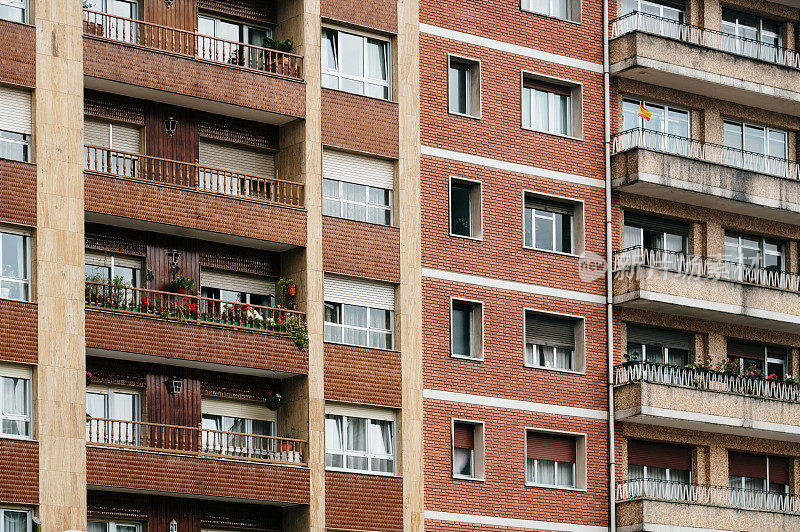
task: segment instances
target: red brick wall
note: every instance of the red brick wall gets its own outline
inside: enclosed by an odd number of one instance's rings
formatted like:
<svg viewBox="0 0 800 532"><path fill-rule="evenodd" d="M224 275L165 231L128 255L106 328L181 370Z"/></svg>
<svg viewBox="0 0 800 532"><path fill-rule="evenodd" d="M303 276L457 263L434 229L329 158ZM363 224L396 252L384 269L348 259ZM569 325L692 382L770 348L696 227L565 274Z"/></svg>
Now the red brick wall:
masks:
<svg viewBox="0 0 800 532"><path fill-rule="evenodd" d="M35 87L35 56L36 32L34 27L27 25L4 20L0 20L0 44L4 53L0 57L0 82L28 87Z"/></svg>
<svg viewBox="0 0 800 532"><path fill-rule="evenodd" d="M363 2L356 0L323 0L320 6L322 18L334 21L339 21L360 26L367 30L372 29L389 33L397 33L397 0L375 0L369 3L369 8L365 9Z"/></svg>
<svg viewBox="0 0 800 532"><path fill-rule="evenodd" d="M325 400L369 404L397 408L401 408L401 376L399 352L329 343L325 343Z"/></svg>
<svg viewBox="0 0 800 532"><path fill-rule="evenodd" d="M397 158L399 153L398 142L399 129L398 120L398 105L393 102L352 94L336 90L322 89L322 143L326 145L361 152Z"/></svg>
<svg viewBox="0 0 800 532"><path fill-rule="evenodd" d="M0 357L4 360L30 364L36 364L38 360L37 346L38 342L38 308L35 303L30 303L0 299L0 334L4 347L3 351Z"/></svg>
<svg viewBox="0 0 800 532"><path fill-rule="evenodd" d="M325 507L327 528L349 530L390 531L401 531L403 527L402 478L330 471L326 471L326 494Z"/></svg>
<svg viewBox="0 0 800 532"><path fill-rule="evenodd" d="M399 264L399 228L348 220L334 217L323 216L323 267L325 271L354 276L398 283L400 279Z"/></svg>
<svg viewBox="0 0 800 532"><path fill-rule="evenodd" d="M32 226L36 225L36 165L4 159L0 159L0 196L4 199L0 204L0 220L8 222Z"/></svg>
<svg viewBox="0 0 800 532"><path fill-rule="evenodd" d="M38 505L39 463L39 451L38 442L0 438L0 502Z"/></svg>

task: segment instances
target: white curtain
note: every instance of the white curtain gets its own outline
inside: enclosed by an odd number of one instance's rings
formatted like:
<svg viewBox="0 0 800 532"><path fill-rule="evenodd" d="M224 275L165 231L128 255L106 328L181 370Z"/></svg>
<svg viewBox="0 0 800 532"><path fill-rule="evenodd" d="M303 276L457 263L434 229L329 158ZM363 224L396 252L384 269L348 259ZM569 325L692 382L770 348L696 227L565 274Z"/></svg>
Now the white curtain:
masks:
<svg viewBox="0 0 800 532"><path fill-rule="evenodd" d="M538 459L537 483L548 485L556 485L556 478L555 463L554 461Z"/></svg>
<svg viewBox="0 0 800 532"><path fill-rule="evenodd" d="M27 512L22 512L9 510L5 510L4 513L3 526L4 524L3 532L27 532Z"/></svg>
<svg viewBox="0 0 800 532"><path fill-rule="evenodd" d="M574 464L565 462L558 462L557 473L557 485L562 486L570 486L570 487L574 485L573 478Z"/></svg>

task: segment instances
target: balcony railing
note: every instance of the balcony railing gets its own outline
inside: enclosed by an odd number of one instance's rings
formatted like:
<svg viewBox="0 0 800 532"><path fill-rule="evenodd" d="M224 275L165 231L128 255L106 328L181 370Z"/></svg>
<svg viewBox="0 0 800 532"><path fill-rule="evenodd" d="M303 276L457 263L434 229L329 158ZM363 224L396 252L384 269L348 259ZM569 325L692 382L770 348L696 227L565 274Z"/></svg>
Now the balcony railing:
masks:
<svg viewBox="0 0 800 532"><path fill-rule="evenodd" d="M304 465L304 449L306 442L301 440L207 429L200 427L192 427L102 418L86 418L86 442L92 445L173 453L187 455L206 456L253 461L261 461L285 464Z"/></svg>
<svg viewBox="0 0 800 532"><path fill-rule="evenodd" d="M197 33L95 11L85 10L83 28L85 34L167 52L295 79L302 79L302 57L294 54L204 35Z"/></svg>
<svg viewBox="0 0 800 532"><path fill-rule="evenodd" d="M612 39L631 32L638 31L673 39L692 44L793 68L800 68L800 55L795 51L743 37L719 31L686 24L670 19L640 12L632 12L611 22L610 34Z"/></svg>
<svg viewBox="0 0 800 532"><path fill-rule="evenodd" d="M625 131L614 136L612 140L612 153L614 154L633 149L644 149L691 158L715 164L725 165L749 171L771 175L785 178L800 179L800 165L795 162L780 158L768 156L757 153L699 141L687 138L639 128Z"/></svg>
<svg viewBox="0 0 800 532"><path fill-rule="evenodd" d="M617 483L617 501L625 501L639 499L646 499L720 506L725 506L740 509L747 509L800 514L800 497L796 496L764 491L739 489L719 486L711 486L645 479L623 481Z"/></svg>
<svg viewBox="0 0 800 532"><path fill-rule="evenodd" d="M638 382L645 382L675 387L692 388L698 390L754 396L765 399L800 402L800 386L778 381L773 381L762 378L753 378L716 372L655 363L643 361L616 367L615 372L615 384L620 385Z"/></svg>
<svg viewBox="0 0 800 532"><path fill-rule="evenodd" d="M170 185L206 193L235 197L293 207L304 207L304 186L299 183L213 168L195 163L184 162L126 152L90 145L85 145L85 170L91 172L112 176Z"/></svg>
<svg viewBox="0 0 800 532"><path fill-rule="evenodd" d="M615 252L612 259L612 266L615 277L627 277L634 278L643 273L638 270L644 268L667 271L694 278L705 278L729 281L797 292L800 291L800 275L793 273L751 266L731 261L657 249L649 249L638 247L634 247Z"/></svg>
<svg viewBox="0 0 800 532"><path fill-rule="evenodd" d="M193 295L186 295L118 285L86 281L85 302L87 307L187 323L235 328L279 334L290 334L294 325L305 326L305 313L287 309L232 302Z"/></svg>

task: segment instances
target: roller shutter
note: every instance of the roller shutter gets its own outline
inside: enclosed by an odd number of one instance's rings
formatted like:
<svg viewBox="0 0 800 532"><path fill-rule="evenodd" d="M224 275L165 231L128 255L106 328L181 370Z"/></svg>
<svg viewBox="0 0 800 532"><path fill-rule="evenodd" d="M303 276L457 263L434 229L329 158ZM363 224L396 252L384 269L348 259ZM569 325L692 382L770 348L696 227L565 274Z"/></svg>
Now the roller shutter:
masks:
<svg viewBox="0 0 800 532"><path fill-rule="evenodd" d="M85 255L85 264L90 265L111 267L112 254L90 250L86 250ZM113 261L116 266L126 267L140 269L142 268L142 259L139 257L113 254Z"/></svg>
<svg viewBox="0 0 800 532"><path fill-rule="evenodd" d="M525 200L525 206L528 208L540 210L560 214L572 216L575 212L575 205L576 204L542 197L530 195L526 195Z"/></svg>
<svg viewBox="0 0 800 532"><path fill-rule="evenodd" d="M201 139L199 145L199 163L203 166L262 177L275 178L275 166L274 155L269 152L205 139Z"/></svg>
<svg viewBox="0 0 800 532"><path fill-rule="evenodd" d="M261 404L252 402L243 402L213 397L201 397L201 412L204 414L216 415L274 422L276 418L276 413L265 406Z"/></svg>
<svg viewBox="0 0 800 532"><path fill-rule="evenodd" d="M685 222L681 221L651 216L634 212L625 211L624 216L625 225L638 227L654 231L687 236L689 233L689 224Z"/></svg>
<svg viewBox="0 0 800 532"><path fill-rule="evenodd" d="M527 459L538 459L574 463L576 462L576 440L574 436L548 433L528 432L527 437Z"/></svg>
<svg viewBox="0 0 800 532"><path fill-rule="evenodd" d="M370 186L378 188L393 190L394 186L394 163L388 160L343 152L329 149L324 149L323 154L323 178Z"/></svg>
<svg viewBox="0 0 800 532"><path fill-rule="evenodd" d="M454 423L453 434L453 444L455 448L468 449L474 449L474 425L464 423L460 423Z"/></svg>
<svg viewBox="0 0 800 532"><path fill-rule="evenodd" d="M757 478L766 478L767 472L767 457L763 455L735 452L729 451L728 455L729 461L729 475Z"/></svg>
<svg viewBox="0 0 800 532"><path fill-rule="evenodd" d="M736 356L750 359L761 360L765 360L765 345L754 343L731 339L727 339L727 352L729 356Z"/></svg>
<svg viewBox="0 0 800 532"><path fill-rule="evenodd" d="M13 89L0 86L0 122L0 130L2 130L30 135L32 131L31 91Z"/></svg>
<svg viewBox="0 0 800 532"><path fill-rule="evenodd" d="M395 290L392 284L363 279L342 276L330 274L326 274L324 278L324 301L388 310L395 310Z"/></svg>
<svg viewBox="0 0 800 532"><path fill-rule="evenodd" d="M628 440L628 463L634 465L656 467L681 470L691 470L691 447L683 445L678 445L665 443L636 440Z"/></svg>
<svg viewBox="0 0 800 532"><path fill-rule="evenodd" d="M359 405L331 404L327 404L325 408L326 414L348 416L368 419L390 421L395 421L395 411L391 410L373 408Z"/></svg>
<svg viewBox="0 0 800 532"><path fill-rule="evenodd" d="M266 277L257 276L234 272L213 269L201 268L201 286L220 289L254 294L268 296L276 296L276 286L274 280Z"/></svg>
<svg viewBox="0 0 800 532"><path fill-rule="evenodd" d="M565 318L554 316L538 314L531 312L526 312L526 342L538 345L544 345L567 349L575 349L575 320L571 318Z"/></svg>
<svg viewBox="0 0 800 532"><path fill-rule="evenodd" d="M630 324L627 327L627 340L629 343L653 345L658 345L678 349L691 350L692 334L682 331Z"/></svg>
<svg viewBox="0 0 800 532"><path fill-rule="evenodd" d="M134 125L115 123L89 118L84 119L84 140L86 144L96 146L132 153L140 153L141 147L141 128Z"/></svg>
<svg viewBox="0 0 800 532"><path fill-rule="evenodd" d="M31 380L31 367L22 365L0 363L0 377L6 377L26 379Z"/></svg>

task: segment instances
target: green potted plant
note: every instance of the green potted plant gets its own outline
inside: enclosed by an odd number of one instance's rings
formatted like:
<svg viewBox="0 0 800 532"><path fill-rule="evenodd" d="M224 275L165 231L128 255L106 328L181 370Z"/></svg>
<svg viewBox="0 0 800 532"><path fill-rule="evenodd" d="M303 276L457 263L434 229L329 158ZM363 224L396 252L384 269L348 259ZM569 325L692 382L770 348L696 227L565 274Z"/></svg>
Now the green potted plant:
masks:
<svg viewBox="0 0 800 532"><path fill-rule="evenodd" d="M623 354L624 361L622 364L623 367L627 367L642 363L641 354L637 350L632 353L627 353L627 352Z"/></svg>
<svg viewBox="0 0 800 532"><path fill-rule="evenodd" d="M288 333L293 337L296 345L299 349L303 349L307 347L309 342L307 327L303 324L297 316L292 316L288 318L286 325Z"/></svg>
<svg viewBox="0 0 800 532"><path fill-rule="evenodd" d="M179 294L187 294L193 291L195 287L195 283L193 279L186 277L180 276L175 277L170 286L171 291L175 292Z"/></svg>
<svg viewBox="0 0 800 532"><path fill-rule="evenodd" d="M280 393L277 393L271 390L267 391L267 396L265 400L265 404L267 408L275 412L279 407L281 403L282 397Z"/></svg>
<svg viewBox="0 0 800 532"><path fill-rule="evenodd" d="M296 297L296 286L294 280L282 277L278 281L278 305L287 309L290 305L289 297Z"/></svg>

